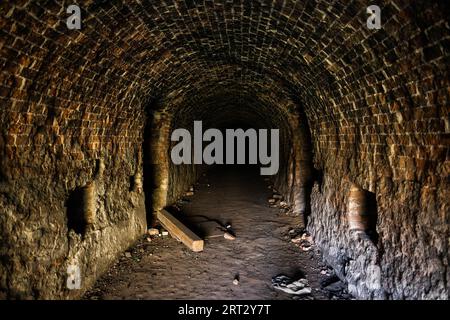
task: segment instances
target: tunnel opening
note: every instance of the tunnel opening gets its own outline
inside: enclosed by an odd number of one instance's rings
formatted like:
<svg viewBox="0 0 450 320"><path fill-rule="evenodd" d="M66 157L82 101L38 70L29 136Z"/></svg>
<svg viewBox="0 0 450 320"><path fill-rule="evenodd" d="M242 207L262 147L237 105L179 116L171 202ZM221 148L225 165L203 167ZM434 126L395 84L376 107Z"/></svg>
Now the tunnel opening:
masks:
<svg viewBox="0 0 450 320"><path fill-rule="evenodd" d="M144 134L142 150L143 150L143 191L145 199L146 216L147 228L151 228L155 226L156 222L155 211L154 213L153 197L152 195L157 187L155 184L156 179L155 178L156 172L154 162L154 158L152 155L152 146L151 142L152 136L152 125L153 121L152 113L147 112L146 119L146 123L144 129Z"/></svg>
<svg viewBox="0 0 450 320"><path fill-rule="evenodd" d="M185 129L190 133L189 137L195 137L195 122L201 122L201 134L211 129L216 130L221 134L223 145L221 150L223 163L205 164L197 164L193 161L189 164L174 164L171 160L171 150L178 144L179 140L169 142L162 153L168 166L157 168L167 170L168 181L166 201L164 205L165 209L174 214L199 235L206 236L209 231L204 230L190 220L191 217L184 217L177 204L189 202L185 195L193 193L194 187L205 176L211 176L219 180L211 182L216 184L226 177L238 176L244 173L242 180L255 170L268 166L258 162L258 155L252 159L258 163L250 166L250 149L259 153L260 147L258 141L260 130L266 130L270 138L272 128L279 130L279 142L275 151L269 138L264 145L267 155L277 151L278 169L274 175L254 177L249 178L258 182L266 189L265 180L269 181L274 193L282 199L286 198L286 205L290 200L294 206L296 194L287 192L290 187L287 183L297 184L296 178L291 177L299 174L289 172L295 152L290 123L289 114L283 107L259 100L249 96L244 96L227 88L222 88L216 91L223 93L207 96L196 102L196 107L189 104L178 107L170 121L170 131L166 134L168 138L179 128ZM227 131L241 130L245 135L243 150L238 150L238 139L234 140L232 153L234 165L226 164L229 150L226 146ZM228 222L226 216L220 221L205 214L201 218L216 222L218 228L223 228ZM239 185L245 185L245 181L234 180L235 188L248 196L249 191ZM202 141L200 149L202 153L213 142L211 139L207 141ZM195 147L192 138L189 150L192 160ZM245 157L238 157L238 151L244 151ZM267 200L272 196L271 192L263 197ZM243 164L237 164L239 160ZM250 138L251 133L254 137ZM268 112L271 116L267 116Z"/></svg>
<svg viewBox="0 0 450 320"><path fill-rule="evenodd" d="M232 130L240 129L246 133L255 133L255 138L253 142L257 144L259 129L266 129L269 138L271 129L279 129L278 171L274 174L268 177L281 186L288 184L289 168L289 163L293 147L288 115L280 106L272 105L247 97L228 90L221 89L224 93L215 95L198 102L203 107L194 109L188 105L176 112L172 120L171 131L181 128L185 128L194 135L193 121L202 121L203 133L209 129L216 129L220 131L224 140L227 136L227 129ZM175 199L199 178L199 174L213 167L215 171L225 168L226 164L210 166L206 165L175 165L170 162L169 167L170 176L169 183L169 192L174 192L167 199ZM245 141L245 158L240 160L248 165L250 161L249 154L250 150L260 151L259 146L249 145L250 139L247 135ZM238 161L238 143L234 140L233 158L235 165ZM270 140L268 138L266 147L267 155L271 154ZM227 148L224 147L222 156L226 163ZM169 150L176 144L172 142ZM210 143L204 142L203 147ZM267 113L273 115L268 118ZM284 186L284 191L289 187ZM179 190L173 191L174 187Z"/></svg>

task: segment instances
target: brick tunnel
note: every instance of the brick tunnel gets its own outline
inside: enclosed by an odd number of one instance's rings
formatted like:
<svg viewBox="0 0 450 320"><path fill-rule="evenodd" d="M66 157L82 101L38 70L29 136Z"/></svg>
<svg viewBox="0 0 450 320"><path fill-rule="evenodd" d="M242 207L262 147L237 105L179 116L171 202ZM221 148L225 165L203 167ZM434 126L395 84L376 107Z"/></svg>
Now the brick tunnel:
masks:
<svg viewBox="0 0 450 320"><path fill-rule="evenodd" d="M210 168L205 165L176 165L170 160L171 134L176 128L192 128L194 121L202 120L204 128L279 128L279 171L269 179L286 204L289 226L305 228L312 237L323 262L328 265L356 299L448 299L449 281L449 107L449 5L443 1L376 1L381 10L381 29L368 29L367 1L219 0L115 1L89 0L78 2L81 9L81 29L68 29L66 1L4 1L0 2L0 299L79 299L155 222L155 213L176 203ZM66 288L68 265L78 265L84 277L79 291ZM357 214L362 201L366 204L367 221ZM210 183L220 185L220 179Z"/></svg>

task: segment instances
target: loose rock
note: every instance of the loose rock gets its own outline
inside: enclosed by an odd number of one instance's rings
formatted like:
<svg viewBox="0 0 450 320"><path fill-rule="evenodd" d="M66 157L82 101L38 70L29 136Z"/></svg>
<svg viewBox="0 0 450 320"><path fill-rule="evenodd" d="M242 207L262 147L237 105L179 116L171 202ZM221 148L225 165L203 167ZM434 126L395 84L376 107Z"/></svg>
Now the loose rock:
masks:
<svg viewBox="0 0 450 320"><path fill-rule="evenodd" d="M226 232L224 232L224 238L228 240L235 240L236 238L235 236L230 233Z"/></svg>
<svg viewBox="0 0 450 320"><path fill-rule="evenodd" d="M294 281L290 278L284 275L279 275L272 278L272 284L275 289L285 292L289 294L298 295L306 295L311 293L311 288L310 288L307 280L303 278L298 280Z"/></svg>
<svg viewBox="0 0 450 320"><path fill-rule="evenodd" d="M148 234L151 236L155 236L159 235L159 230L155 228L152 228L148 229Z"/></svg>

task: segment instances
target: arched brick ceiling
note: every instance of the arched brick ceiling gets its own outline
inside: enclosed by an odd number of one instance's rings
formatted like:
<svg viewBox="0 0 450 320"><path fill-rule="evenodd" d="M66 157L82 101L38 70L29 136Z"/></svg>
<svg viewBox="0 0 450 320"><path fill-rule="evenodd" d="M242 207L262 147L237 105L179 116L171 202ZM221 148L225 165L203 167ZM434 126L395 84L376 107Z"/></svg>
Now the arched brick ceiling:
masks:
<svg viewBox="0 0 450 320"><path fill-rule="evenodd" d="M36 128L55 125L68 135L82 136L80 127L101 137L120 136L124 130L128 132L141 131L144 120L144 107L158 99L166 110L188 108L199 101L235 91L245 98L253 96L266 101L265 106L281 105L275 97L287 97L298 102L305 111L316 137L348 134L338 130L350 122L359 125L377 122L381 118L409 117L396 107L397 102L414 107L430 104L429 98L447 101L448 71L442 69L448 56L448 37L439 37L447 28L448 9L443 2L409 1L380 2L383 14L383 30L375 31L366 29L366 1L175 1L86 1L80 4L83 11L82 31L69 31L65 25L65 7L55 1L2 3L2 12L7 13L1 21L2 71L4 100L13 98L1 119L9 129L23 135L23 144L32 143L24 137L37 135ZM14 126L26 117L30 118L25 126ZM432 86L435 97L431 98L427 93ZM398 130L391 126L386 133L393 133Z"/></svg>

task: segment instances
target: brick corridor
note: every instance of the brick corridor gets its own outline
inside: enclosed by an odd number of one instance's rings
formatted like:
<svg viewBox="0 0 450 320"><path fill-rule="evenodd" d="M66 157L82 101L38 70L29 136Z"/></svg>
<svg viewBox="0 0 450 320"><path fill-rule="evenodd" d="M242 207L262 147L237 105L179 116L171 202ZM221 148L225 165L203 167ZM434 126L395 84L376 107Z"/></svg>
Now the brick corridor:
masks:
<svg viewBox="0 0 450 320"><path fill-rule="evenodd" d="M120 262L114 266L106 276L100 279L95 287L87 294L86 298L95 299L292 299L294 296L272 289L271 278L279 274L284 274L295 279L305 277L313 289L311 295L300 296L300 299L326 299L333 296L321 289L320 282L331 277L320 273L324 268L320 266L320 256L315 250L303 251L291 242L288 232L296 219L280 213L280 208L270 208L267 201L271 193L256 169L226 169L221 167L201 179L191 202L183 206L183 213L177 215L206 237L205 250L200 253L194 253L172 238L157 238L149 243L144 239L128 251L133 254L131 258L122 257ZM232 241L214 235L223 235L223 231L217 229L218 224L212 220L216 220L224 224L230 222L237 236L236 240ZM232 284L237 274L239 279L239 285Z"/></svg>
<svg viewBox="0 0 450 320"><path fill-rule="evenodd" d="M68 29L67 0L17 0L0 2L0 299L79 299L131 244L141 238L160 210L177 202L206 168L196 165L176 165L170 160L171 135L178 127L193 131L193 121L202 120L205 128L279 128L279 170L271 180L291 209L289 214L302 218L291 226L304 225L313 236L322 256L346 284L351 295L361 299L448 299L450 280L449 256L450 212L449 182L450 88L449 64L450 51L449 1L409 0L380 0L381 29L367 27L369 0L80 0L81 30ZM77 291L66 287L72 266L84 276L83 286ZM224 287L228 288L228 274L222 274ZM217 210L228 207L224 202Z"/></svg>

